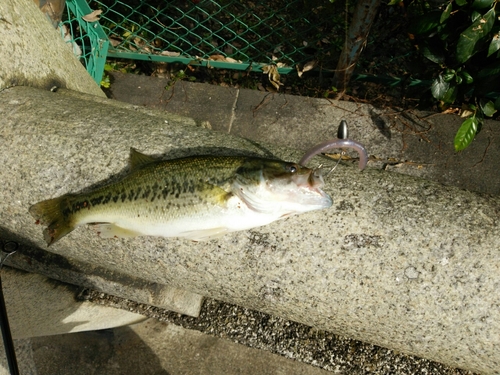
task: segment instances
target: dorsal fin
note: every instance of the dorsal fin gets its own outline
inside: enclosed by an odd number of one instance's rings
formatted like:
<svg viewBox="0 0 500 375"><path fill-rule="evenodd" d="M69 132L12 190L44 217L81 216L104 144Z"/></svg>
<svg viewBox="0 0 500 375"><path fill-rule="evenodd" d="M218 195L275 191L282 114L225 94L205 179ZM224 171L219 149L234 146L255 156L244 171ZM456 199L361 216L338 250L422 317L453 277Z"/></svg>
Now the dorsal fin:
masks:
<svg viewBox="0 0 500 375"><path fill-rule="evenodd" d="M130 153L129 166L131 171L132 171L150 163L156 160L152 157L141 153L133 148L130 148Z"/></svg>

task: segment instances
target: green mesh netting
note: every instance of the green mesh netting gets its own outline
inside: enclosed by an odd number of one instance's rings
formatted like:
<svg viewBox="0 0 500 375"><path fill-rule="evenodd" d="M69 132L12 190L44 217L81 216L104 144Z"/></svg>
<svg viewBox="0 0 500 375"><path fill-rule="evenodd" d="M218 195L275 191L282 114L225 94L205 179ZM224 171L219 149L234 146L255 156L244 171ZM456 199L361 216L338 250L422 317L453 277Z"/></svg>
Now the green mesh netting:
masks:
<svg viewBox="0 0 500 375"><path fill-rule="evenodd" d="M100 83L103 75L109 43L107 36L100 26L98 22L86 22L82 17L92 12L85 0L66 0L66 13L59 27L62 36L75 55L82 61L89 73L98 84Z"/></svg>
<svg viewBox="0 0 500 375"><path fill-rule="evenodd" d="M235 69L247 69L252 63L252 69L258 71L264 64L277 63L281 73L287 73L298 64L302 64L317 57L319 50L323 57L338 53L340 46L335 44L335 40L343 40L344 24L334 24L334 5L327 0L249 1L244 2L238 1L187 0L167 1L155 0L137 1L98 0L89 2L89 8L102 10L100 24L110 40L109 56L144 60L188 63ZM336 59L331 56L331 65L335 65Z"/></svg>

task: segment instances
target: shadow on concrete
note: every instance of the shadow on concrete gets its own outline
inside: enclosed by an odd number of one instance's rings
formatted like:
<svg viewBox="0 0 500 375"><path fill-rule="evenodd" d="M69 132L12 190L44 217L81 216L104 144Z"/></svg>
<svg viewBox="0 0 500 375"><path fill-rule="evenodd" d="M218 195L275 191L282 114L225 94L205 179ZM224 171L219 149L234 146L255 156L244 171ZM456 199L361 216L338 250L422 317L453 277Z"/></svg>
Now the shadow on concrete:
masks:
<svg viewBox="0 0 500 375"><path fill-rule="evenodd" d="M170 375L163 367L158 357L130 327L122 327L117 335L115 330L108 330L74 333L62 335L33 338L32 343L33 355L37 368L37 375L53 375L62 374L85 375L103 374L110 375L134 374L141 375Z"/></svg>

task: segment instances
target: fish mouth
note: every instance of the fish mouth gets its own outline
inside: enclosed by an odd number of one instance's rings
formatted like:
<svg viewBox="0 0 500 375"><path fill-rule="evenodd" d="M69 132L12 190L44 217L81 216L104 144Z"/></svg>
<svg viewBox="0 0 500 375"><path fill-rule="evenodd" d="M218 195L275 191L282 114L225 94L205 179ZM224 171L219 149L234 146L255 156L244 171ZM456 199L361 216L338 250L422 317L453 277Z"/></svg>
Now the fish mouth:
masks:
<svg viewBox="0 0 500 375"><path fill-rule="evenodd" d="M321 190L320 188L324 185L324 181L322 175L318 174L316 170L309 170L305 173L297 174L292 177L293 182L299 187L304 188L308 188L312 190Z"/></svg>
<svg viewBox="0 0 500 375"><path fill-rule="evenodd" d="M297 186L303 191L307 192L306 197L309 197L311 204L320 206L324 208L330 207L333 203L332 199L327 193L322 190L324 183L323 177L314 170L309 170L308 173L303 174L294 176L295 177L294 181Z"/></svg>

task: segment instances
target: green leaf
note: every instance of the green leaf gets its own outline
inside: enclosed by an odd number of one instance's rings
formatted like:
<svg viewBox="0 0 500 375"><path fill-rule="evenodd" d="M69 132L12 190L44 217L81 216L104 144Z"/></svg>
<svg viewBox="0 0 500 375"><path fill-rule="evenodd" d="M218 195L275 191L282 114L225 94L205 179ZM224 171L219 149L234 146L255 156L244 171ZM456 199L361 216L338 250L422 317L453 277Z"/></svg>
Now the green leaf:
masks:
<svg viewBox="0 0 500 375"><path fill-rule="evenodd" d="M455 100L457 96L458 91L458 87L455 85L450 85L449 89L446 91L441 100L446 104L452 104Z"/></svg>
<svg viewBox="0 0 500 375"><path fill-rule="evenodd" d="M500 110L500 95L495 101L494 105L495 107L495 109Z"/></svg>
<svg viewBox="0 0 500 375"><path fill-rule="evenodd" d="M500 85L500 65L497 59L487 66L483 68L476 73L474 77L474 95L479 96L489 95L488 94L493 91L497 92Z"/></svg>
<svg viewBox="0 0 500 375"><path fill-rule="evenodd" d="M450 1L446 7L442 14L441 13L440 22L441 24L445 22L449 17L451 13L452 8L452 4Z"/></svg>
<svg viewBox="0 0 500 375"><path fill-rule="evenodd" d="M391 1L387 4L390 5L396 5L402 2L404 0L389 0ZM333 2L332 0L329 1Z"/></svg>
<svg viewBox="0 0 500 375"><path fill-rule="evenodd" d="M490 44L488 49L488 53L487 57L488 57L500 49L500 37L499 33L496 33L493 37Z"/></svg>
<svg viewBox="0 0 500 375"><path fill-rule="evenodd" d="M495 62L485 67L478 72L477 75L479 77L488 80L486 79L490 79L497 78L500 74L500 64L497 63L499 62Z"/></svg>
<svg viewBox="0 0 500 375"><path fill-rule="evenodd" d="M434 81L431 86L431 92L434 98L438 100L441 100L444 96L448 90L450 86L450 83L444 80L442 75L439 75Z"/></svg>
<svg viewBox="0 0 500 375"><path fill-rule="evenodd" d="M495 11L493 7L482 17L477 20L463 32L460 35L459 40L457 46L457 59L459 63L464 63L475 53L474 49L478 41L485 36L490 32L495 20Z"/></svg>
<svg viewBox="0 0 500 375"><path fill-rule="evenodd" d="M450 82L455 76L455 72L453 71L448 71L450 72L446 72L441 76L443 76L443 80L446 82Z"/></svg>
<svg viewBox="0 0 500 375"><path fill-rule="evenodd" d="M482 102L480 103L482 111L483 111L484 115L488 117L492 117L495 113L497 111L495 108L495 104L491 101L489 101L485 103Z"/></svg>
<svg viewBox="0 0 500 375"><path fill-rule="evenodd" d="M495 3L495 0L474 0L474 2L472 4L472 8L476 9L480 9L489 8Z"/></svg>
<svg viewBox="0 0 500 375"><path fill-rule="evenodd" d="M470 84L473 83L474 79L473 78L469 73L465 71L461 71L459 74L465 82L466 84Z"/></svg>
<svg viewBox="0 0 500 375"><path fill-rule="evenodd" d="M462 6L467 5L467 0L457 0L455 1L458 6Z"/></svg>
<svg viewBox="0 0 500 375"><path fill-rule="evenodd" d="M109 75L105 74L104 75L100 83L101 86L107 88L109 88L111 83Z"/></svg>
<svg viewBox="0 0 500 375"><path fill-rule="evenodd" d="M426 40L422 45L420 51L423 55L425 57L431 61L437 64L444 64L445 60L444 51L444 47L440 45L435 45L438 44L431 40Z"/></svg>
<svg viewBox="0 0 500 375"><path fill-rule="evenodd" d="M468 147L476 135L479 123L478 119L474 115L464 121L457 132L454 141L454 145L455 151L460 151Z"/></svg>
<svg viewBox="0 0 500 375"><path fill-rule="evenodd" d="M453 84L453 86L450 82L446 82L442 75L435 79L431 86L431 92L435 99L443 101L445 104L449 104L453 103L456 98L458 91L457 86Z"/></svg>
<svg viewBox="0 0 500 375"><path fill-rule="evenodd" d="M432 31L438 27L440 23L441 11L434 11L423 15L418 16L413 23L410 28L410 33L415 34L424 34L428 33Z"/></svg>
<svg viewBox="0 0 500 375"><path fill-rule="evenodd" d="M470 17L472 22L476 22L477 21L482 17L482 13L478 12L480 11L478 11L473 10Z"/></svg>

